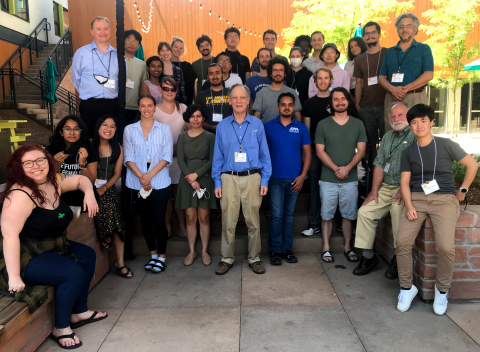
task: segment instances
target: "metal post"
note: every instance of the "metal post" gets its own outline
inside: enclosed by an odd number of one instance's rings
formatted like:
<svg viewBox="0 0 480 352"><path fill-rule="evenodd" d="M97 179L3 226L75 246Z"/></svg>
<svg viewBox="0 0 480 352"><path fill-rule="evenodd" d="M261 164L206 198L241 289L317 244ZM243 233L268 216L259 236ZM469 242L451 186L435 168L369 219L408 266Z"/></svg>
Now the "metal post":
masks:
<svg viewBox="0 0 480 352"><path fill-rule="evenodd" d="M469 83L469 93L468 100L467 119L467 129L466 133L469 134L470 132L470 127L472 114L473 96L473 83Z"/></svg>
<svg viewBox="0 0 480 352"><path fill-rule="evenodd" d="M38 59L38 46L37 33L35 29L35 44L36 56Z"/></svg>

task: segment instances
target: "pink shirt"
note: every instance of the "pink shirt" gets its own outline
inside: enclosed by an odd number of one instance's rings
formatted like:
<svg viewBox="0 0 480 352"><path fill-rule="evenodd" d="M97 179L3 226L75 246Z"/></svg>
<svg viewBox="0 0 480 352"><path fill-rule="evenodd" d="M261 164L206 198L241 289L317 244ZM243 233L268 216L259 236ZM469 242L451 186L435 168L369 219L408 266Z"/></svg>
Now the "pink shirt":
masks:
<svg viewBox="0 0 480 352"><path fill-rule="evenodd" d="M183 119L182 113L188 108L184 104L180 104L181 113L175 108L174 112L170 115L164 112L157 106L153 116L156 121L169 125L171 127L173 138L173 156L176 156L176 146L179 135L184 131L187 130L187 125Z"/></svg>
<svg viewBox="0 0 480 352"><path fill-rule="evenodd" d="M344 70L340 68L337 63L336 66L331 70L333 75L333 81L331 85L330 90L337 87L344 87L350 93L350 81L351 79L349 73ZM315 84L312 75L309 80L309 85L308 94L309 98L310 98L318 94L318 89Z"/></svg>

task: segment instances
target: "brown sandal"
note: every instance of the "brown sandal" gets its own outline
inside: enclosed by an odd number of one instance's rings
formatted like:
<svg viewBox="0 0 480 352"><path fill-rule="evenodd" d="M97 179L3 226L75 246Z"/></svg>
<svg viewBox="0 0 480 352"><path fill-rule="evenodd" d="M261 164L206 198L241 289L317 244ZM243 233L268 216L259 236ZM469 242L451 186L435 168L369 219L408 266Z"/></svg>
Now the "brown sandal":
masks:
<svg viewBox="0 0 480 352"><path fill-rule="evenodd" d="M134 275L131 269L125 266L125 265L121 267L117 267L116 262L113 267L117 272L119 275L120 276L124 278L129 279L133 278ZM126 273L122 273L123 268L124 269L127 269L127 271ZM131 276L128 275L131 274Z"/></svg>

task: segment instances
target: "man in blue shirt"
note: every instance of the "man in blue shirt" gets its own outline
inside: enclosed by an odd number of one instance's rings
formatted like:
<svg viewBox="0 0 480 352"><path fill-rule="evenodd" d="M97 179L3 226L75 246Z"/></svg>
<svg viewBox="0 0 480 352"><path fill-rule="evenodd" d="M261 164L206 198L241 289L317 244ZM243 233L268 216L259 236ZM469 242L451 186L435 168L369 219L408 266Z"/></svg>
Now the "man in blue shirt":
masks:
<svg viewBox="0 0 480 352"><path fill-rule="evenodd" d="M118 67L117 50L109 44L110 34L110 27L108 19L104 17L98 16L91 21L91 33L94 39L92 43L84 46L77 50L72 61L72 81L79 94L81 101L79 109L81 117L88 127L88 134L91 139L95 135L95 126L98 118L104 115L108 115L118 118Z"/></svg>
<svg viewBox="0 0 480 352"><path fill-rule="evenodd" d="M264 126L272 163L272 176L269 181L271 214L270 218L269 239L270 263L274 265L282 265L282 259L289 263L296 263L297 259L292 252L294 215L294 211L298 195L303 186L311 161L311 141L308 129L306 125L292 117L294 110L295 96L290 93L281 93L277 101L279 116L273 120L267 122ZM305 156L302 168L302 149Z"/></svg>
<svg viewBox="0 0 480 352"><path fill-rule="evenodd" d="M395 25L400 40L397 45L388 49L385 53L379 76L379 83L388 92L385 98L384 107L385 133L391 130L388 111L394 102L401 102L405 103L409 106L414 106L418 104L424 104L428 105L428 99L425 88L429 81L433 79L434 69L434 62L431 48L426 44L417 42L414 38L418 32L419 20L413 13L401 14L396 20Z"/></svg>
<svg viewBox="0 0 480 352"><path fill-rule="evenodd" d="M216 269L216 274L223 275L233 266L234 258L235 231L241 205L248 229L248 257L249 265L255 273L262 274L266 271L260 260L261 244L259 211L263 196L267 194L268 184L272 171L270 156L262 122L246 112L250 93L248 87L237 83L229 89L229 98L234 114L219 122L217 126L212 168L212 177L214 181L216 198L220 198L222 213L222 237L221 246L222 258Z"/></svg>
<svg viewBox="0 0 480 352"><path fill-rule="evenodd" d="M267 69L268 63L272 57L270 51L266 48L262 48L258 50L257 55L259 66L259 72L256 74L248 78L246 84L250 90L251 93L250 98L250 102L249 106L252 107L255 100L256 94L265 87L271 86L272 82L268 76Z"/></svg>

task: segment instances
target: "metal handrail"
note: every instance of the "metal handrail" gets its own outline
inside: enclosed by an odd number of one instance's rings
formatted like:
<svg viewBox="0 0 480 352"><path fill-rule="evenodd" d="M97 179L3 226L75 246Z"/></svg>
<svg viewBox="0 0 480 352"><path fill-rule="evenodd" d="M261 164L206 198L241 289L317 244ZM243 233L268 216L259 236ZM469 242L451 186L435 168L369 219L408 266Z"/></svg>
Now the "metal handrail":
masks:
<svg viewBox="0 0 480 352"><path fill-rule="evenodd" d="M43 63L39 69L39 71L34 78L37 78L40 72L46 66L48 62L51 58L58 50L60 46L65 44L63 42L69 37L71 37L71 33L68 26L68 28L65 31L64 35L62 36L55 46L51 52L51 53L49 56Z"/></svg>

